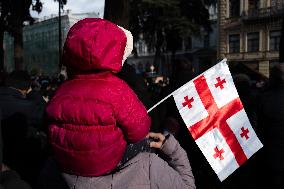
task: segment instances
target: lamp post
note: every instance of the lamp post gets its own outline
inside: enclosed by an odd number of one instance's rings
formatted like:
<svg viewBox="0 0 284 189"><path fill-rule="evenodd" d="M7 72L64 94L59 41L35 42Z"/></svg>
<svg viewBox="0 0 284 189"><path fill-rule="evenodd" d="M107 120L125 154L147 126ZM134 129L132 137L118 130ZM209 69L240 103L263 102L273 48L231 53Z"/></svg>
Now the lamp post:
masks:
<svg viewBox="0 0 284 189"><path fill-rule="evenodd" d="M150 67L151 72L151 76L153 76L155 67L152 65Z"/></svg>
<svg viewBox="0 0 284 189"><path fill-rule="evenodd" d="M59 8L58 12L59 10L58 17L58 25L59 29L58 27L59 33L58 32L59 36L59 39L58 37L59 41L59 44L58 49L59 55L58 59L59 57L59 69L61 70L62 65L61 58L62 54L61 47L62 42L62 38L61 34L62 36L61 25L61 14L62 0L58 0L59 4Z"/></svg>

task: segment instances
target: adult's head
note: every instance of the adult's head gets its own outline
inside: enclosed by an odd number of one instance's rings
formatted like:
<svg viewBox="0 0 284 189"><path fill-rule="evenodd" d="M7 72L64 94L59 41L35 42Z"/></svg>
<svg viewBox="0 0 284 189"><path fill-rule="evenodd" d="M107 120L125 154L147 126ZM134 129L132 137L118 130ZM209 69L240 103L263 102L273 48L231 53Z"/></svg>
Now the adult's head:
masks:
<svg viewBox="0 0 284 189"><path fill-rule="evenodd" d="M188 58L184 57L179 57L181 58L177 58L175 61L177 71L184 71L184 70L188 71L192 71L192 66L191 62Z"/></svg>
<svg viewBox="0 0 284 189"><path fill-rule="evenodd" d="M176 66L173 73L172 82L172 87L175 89L181 86L191 80L194 76L192 68L192 64L190 60L185 57L180 57L175 60L175 66Z"/></svg>
<svg viewBox="0 0 284 189"><path fill-rule="evenodd" d="M12 87L20 91L24 94L26 94L29 89L31 85L31 78L27 71L12 71L8 76L6 80L6 84L8 87Z"/></svg>
<svg viewBox="0 0 284 189"><path fill-rule="evenodd" d="M270 76L269 81L270 87L275 88L277 88L283 85L284 79L284 75L283 71L280 66L275 66L270 69Z"/></svg>
<svg viewBox="0 0 284 189"><path fill-rule="evenodd" d="M251 82L249 76L245 74L236 74L234 77L234 81L237 88L239 92L242 91L240 92L246 93L248 89L249 91L250 89Z"/></svg>
<svg viewBox="0 0 284 189"><path fill-rule="evenodd" d="M101 19L97 18L86 18L76 23L69 31L66 41L64 45L63 54L63 64L66 66L69 77L70 76L78 74L85 74L103 71L110 71L116 73L120 71L125 60L131 53L133 46L133 40L132 36L130 32L106 20Z"/></svg>

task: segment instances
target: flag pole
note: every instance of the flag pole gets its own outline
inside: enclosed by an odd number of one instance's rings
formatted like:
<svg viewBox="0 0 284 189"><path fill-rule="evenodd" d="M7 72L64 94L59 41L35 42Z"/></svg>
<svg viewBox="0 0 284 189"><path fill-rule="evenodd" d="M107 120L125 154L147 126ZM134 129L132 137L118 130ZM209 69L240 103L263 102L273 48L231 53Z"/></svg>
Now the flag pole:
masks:
<svg viewBox="0 0 284 189"><path fill-rule="evenodd" d="M147 110L147 113L151 112L151 111L159 105L166 100L171 96L172 96L172 95L175 91L171 93L160 101L154 105L154 106Z"/></svg>

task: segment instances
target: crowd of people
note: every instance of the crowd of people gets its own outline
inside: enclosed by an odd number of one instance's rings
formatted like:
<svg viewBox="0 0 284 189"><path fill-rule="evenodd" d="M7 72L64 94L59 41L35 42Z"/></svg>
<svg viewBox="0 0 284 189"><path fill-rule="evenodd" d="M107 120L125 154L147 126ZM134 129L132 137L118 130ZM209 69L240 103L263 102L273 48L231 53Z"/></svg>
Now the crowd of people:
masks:
<svg viewBox="0 0 284 189"><path fill-rule="evenodd" d="M35 186L35 180L40 170L45 159L49 154L47 146L47 134L43 119L44 115L44 110L49 99L55 91L56 87L60 82L54 84L45 78L36 77L32 77L25 71L15 71L9 74L2 73L1 81L0 94L1 120L1 129L2 133L1 138L2 143L1 146L1 155L2 171L9 170L16 170L13 174L16 178L20 178L15 173L17 172L22 178L32 186ZM8 182L11 176L10 177L8 173Z"/></svg>
<svg viewBox="0 0 284 189"><path fill-rule="evenodd" d="M74 188L78 189L95 188L202 188L206 189L229 188L284 188L284 154L281 149L284 144L284 81L283 72L280 67L272 67L269 79L252 77L249 73L233 72L233 78L240 97L252 125L265 147L258 152L223 182L221 183L190 135L180 116L173 99L164 102L148 115L146 111L158 101L196 76L192 69L190 62L185 58L176 60L175 69L168 85L147 83L147 78L137 74L131 66L124 62L131 51L133 39L130 32L109 22L102 19L84 19L73 26L70 30L64 46L63 61L67 69L68 79L61 75L54 79L35 75L31 77L26 71L15 71L9 74L2 74L0 92L0 114L1 118L0 141L0 188L39 188L47 189L56 188L61 189ZM96 39L94 43L90 39Z"/></svg>

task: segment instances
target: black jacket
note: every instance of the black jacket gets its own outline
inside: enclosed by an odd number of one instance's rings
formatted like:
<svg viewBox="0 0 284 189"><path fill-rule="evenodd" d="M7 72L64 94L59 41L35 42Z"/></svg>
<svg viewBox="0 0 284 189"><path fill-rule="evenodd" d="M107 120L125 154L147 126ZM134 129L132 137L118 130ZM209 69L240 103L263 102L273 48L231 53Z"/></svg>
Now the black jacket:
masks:
<svg viewBox="0 0 284 189"><path fill-rule="evenodd" d="M13 88L5 87L1 87L0 90L0 107L2 111L2 120L8 119L16 115L16 116L19 115L23 116L27 119L28 123L26 124L32 124L32 122L36 115L33 111L34 109L34 104L31 102L25 99L25 97L17 90Z"/></svg>
<svg viewBox="0 0 284 189"><path fill-rule="evenodd" d="M1 125L2 129L3 147L3 163L20 174L22 178L30 183L34 182L38 172L41 162L41 144L34 138L28 136L33 126L38 124L39 116L40 116L36 110L34 103L28 100L17 90L13 88L1 87L0 90L0 107L2 114Z"/></svg>
<svg viewBox="0 0 284 189"><path fill-rule="evenodd" d="M264 93L261 99L259 109L259 128L262 132L261 133L261 137L264 144L265 158L268 167L274 170L279 171L284 171L284 153L283 149L284 143L284 86L275 87Z"/></svg>
<svg viewBox="0 0 284 189"><path fill-rule="evenodd" d="M0 189L31 189L31 188L27 183L22 180L21 179L19 175L14 171L9 170L9 171L0 172Z"/></svg>

